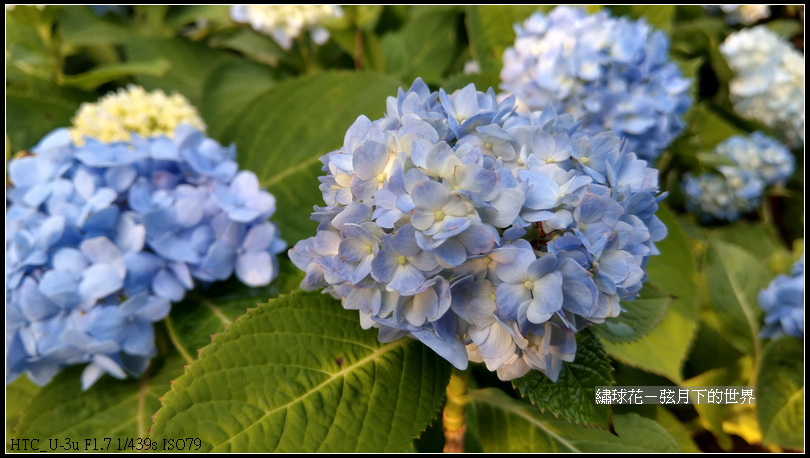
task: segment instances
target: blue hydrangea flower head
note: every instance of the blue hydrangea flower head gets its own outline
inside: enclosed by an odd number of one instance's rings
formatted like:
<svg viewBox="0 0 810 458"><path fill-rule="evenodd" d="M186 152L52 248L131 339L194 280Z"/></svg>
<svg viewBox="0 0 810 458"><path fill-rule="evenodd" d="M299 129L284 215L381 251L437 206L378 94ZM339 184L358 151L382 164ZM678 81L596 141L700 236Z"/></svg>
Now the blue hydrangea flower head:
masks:
<svg viewBox="0 0 810 458"><path fill-rule="evenodd" d="M735 73L735 77L729 82L730 97L736 111L742 116L757 120L769 127L787 144L792 147L798 147L804 145L804 107L805 103L804 76L804 56L789 43L762 25L730 34L721 46L720 50L730 67Z"/></svg>
<svg viewBox="0 0 810 458"><path fill-rule="evenodd" d="M12 186L7 188L6 241L6 301L7 383L25 372L35 383L44 384L67 365L88 363L82 375L82 386L85 390L106 372L120 379L143 372L156 352L152 324L168 315L171 302L180 301L197 281L208 282L227 279L235 272L238 279L251 286L267 285L277 274L276 255L286 249L274 224L267 221L276 208L273 196L259 188L255 174L237 170L233 149L223 147L193 127L182 123L170 136L160 135L146 138L131 132L131 140L103 143L89 136L77 145L67 129L58 129L42 139L29 156L10 161L8 169Z"/></svg>
<svg viewBox="0 0 810 458"><path fill-rule="evenodd" d="M409 89L387 99L388 114L375 122L361 115L347 131L342 147L321 157L325 174L319 181L326 206L315 208L312 218L320 223L315 236L297 243L289 252L291 260L307 274L300 286L306 290L321 289L342 301L344 308L358 311L363 328L378 328L381 342L409 335L419 340L460 369L472 361L482 362L506 381L521 376L531 369L540 370L556 381L563 361L572 361L576 352L576 333L590 323L600 323L621 313L620 300L635 298L645 278L644 267L649 256L657 253L654 243L666 237L666 228L655 215L659 199L657 173L633 153L620 153L621 140L610 133L586 134L570 114L558 115L552 106L540 112L516 114L513 98L498 102L492 90L484 94L470 85L454 93L433 92L418 78Z"/></svg>
<svg viewBox="0 0 810 458"><path fill-rule="evenodd" d="M731 159L736 165L725 165L718 168L719 174L707 173L696 177L687 173L682 186L686 195L686 208L706 223L713 220L736 221L744 214L755 211L767 186L785 182L793 174L795 167L795 160L791 152L783 145L774 139L759 132L755 132L748 136L732 136L715 147L714 153Z"/></svg>
<svg viewBox="0 0 810 458"><path fill-rule="evenodd" d="M580 130L592 135L609 129L628 142L625 149L648 161L656 159L684 127L681 117L692 103L688 92L690 81L682 77L680 70L668 57L669 42L665 34L652 28L643 20L633 21L626 18L613 18L605 10L588 16L583 8L558 7L546 15L538 11L521 24L514 25L517 37L514 45L504 52L501 89L516 96L519 108L540 111L550 104L559 112L568 112L583 123Z"/></svg>
<svg viewBox="0 0 810 458"><path fill-rule="evenodd" d="M790 276L780 275L773 280L766 289L761 290L758 297L760 306L765 312L765 325L760 335L763 338L775 338L785 335L790 335L804 339L804 283L805 279L804 264L804 254L794 265Z"/></svg>

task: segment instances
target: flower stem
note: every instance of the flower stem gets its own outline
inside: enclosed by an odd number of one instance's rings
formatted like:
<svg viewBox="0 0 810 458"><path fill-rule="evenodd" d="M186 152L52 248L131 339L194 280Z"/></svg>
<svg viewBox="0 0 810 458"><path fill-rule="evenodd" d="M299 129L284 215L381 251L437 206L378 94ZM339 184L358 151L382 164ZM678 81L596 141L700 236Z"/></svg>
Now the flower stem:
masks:
<svg viewBox="0 0 810 458"><path fill-rule="evenodd" d="M444 453L464 453L464 438L466 431L466 406L472 400L468 395L468 372L458 370L454 368L447 388L447 398L443 413L443 427L445 435L445 440Z"/></svg>

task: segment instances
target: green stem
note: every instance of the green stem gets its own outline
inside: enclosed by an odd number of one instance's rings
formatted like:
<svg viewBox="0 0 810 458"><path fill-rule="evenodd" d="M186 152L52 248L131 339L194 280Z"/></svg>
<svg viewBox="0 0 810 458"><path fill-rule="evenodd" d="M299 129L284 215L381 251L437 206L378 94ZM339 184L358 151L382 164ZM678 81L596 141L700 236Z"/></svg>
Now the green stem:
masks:
<svg viewBox="0 0 810 458"><path fill-rule="evenodd" d="M464 438L466 431L466 407L471 400L468 394L468 372L459 370L454 368L447 389L447 397L446 404L443 411L443 427L445 435L445 440L444 453L464 453Z"/></svg>
<svg viewBox="0 0 810 458"><path fill-rule="evenodd" d="M362 70L363 66L363 39L362 30L358 28L355 32L355 70Z"/></svg>

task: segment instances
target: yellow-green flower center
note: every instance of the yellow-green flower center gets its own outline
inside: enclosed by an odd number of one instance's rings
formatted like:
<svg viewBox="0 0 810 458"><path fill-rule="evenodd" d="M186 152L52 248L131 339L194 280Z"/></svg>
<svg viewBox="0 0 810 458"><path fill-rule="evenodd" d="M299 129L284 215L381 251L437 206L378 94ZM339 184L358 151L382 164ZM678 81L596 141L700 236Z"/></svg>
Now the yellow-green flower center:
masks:
<svg viewBox="0 0 810 458"><path fill-rule="evenodd" d="M373 248L372 245L368 244L366 246L365 244L364 251L368 254L369 254L373 252Z"/></svg>
<svg viewBox="0 0 810 458"><path fill-rule="evenodd" d="M404 265L407 263L407 259L404 255L400 255L397 259L397 261L400 265Z"/></svg>
<svg viewBox="0 0 810 458"><path fill-rule="evenodd" d="M442 210L438 210L434 212L434 219L437 221L442 221L444 218L444 213Z"/></svg>
<svg viewBox="0 0 810 458"><path fill-rule="evenodd" d="M386 177L387 176L383 173L381 173L376 176L376 181L377 179L378 183L382 183L385 181Z"/></svg>
<svg viewBox="0 0 810 458"><path fill-rule="evenodd" d="M526 289L532 289L532 288L534 285L535 284L531 281L528 280L523 283L525 284L523 284Z"/></svg>

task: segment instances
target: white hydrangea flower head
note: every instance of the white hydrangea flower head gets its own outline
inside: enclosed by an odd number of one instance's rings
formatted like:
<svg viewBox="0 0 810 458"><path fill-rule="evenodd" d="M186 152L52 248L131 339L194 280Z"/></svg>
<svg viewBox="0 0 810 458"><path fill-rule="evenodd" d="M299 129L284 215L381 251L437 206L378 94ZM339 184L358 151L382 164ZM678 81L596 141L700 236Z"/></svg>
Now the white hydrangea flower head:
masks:
<svg viewBox="0 0 810 458"><path fill-rule="evenodd" d="M770 17L770 9L768 5L719 5L720 10L726 14L726 22L730 24L735 24L750 25L762 19ZM705 8L716 11L718 6L710 5L704 5Z"/></svg>
<svg viewBox="0 0 810 458"><path fill-rule="evenodd" d="M120 141L129 141L133 132L147 138L164 135L171 137L179 124L187 124L200 130L205 130L205 124L197 111L186 98L179 94L168 95L161 90L150 92L139 86L130 85L125 89L109 93L96 102L82 104L73 119L71 134L73 141L78 145L84 145L86 135L104 143Z"/></svg>
<svg viewBox="0 0 810 458"><path fill-rule="evenodd" d="M269 35L285 50L289 50L292 45L292 40L300 35L304 29L309 30L314 42L322 45L329 37L329 32L321 26L323 19L342 17L342 11L339 5L232 5L230 11L232 19L237 22L249 23L258 32Z"/></svg>
<svg viewBox="0 0 810 458"><path fill-rule="evenodd" d="M804 55L764 26L758 26L753 28L742 30L729 36L720 47L721 51L730 67L737 74L729 84L731 100L736 111L742 116L757 120L770 127L792 147L804 144Z"/></svg>

